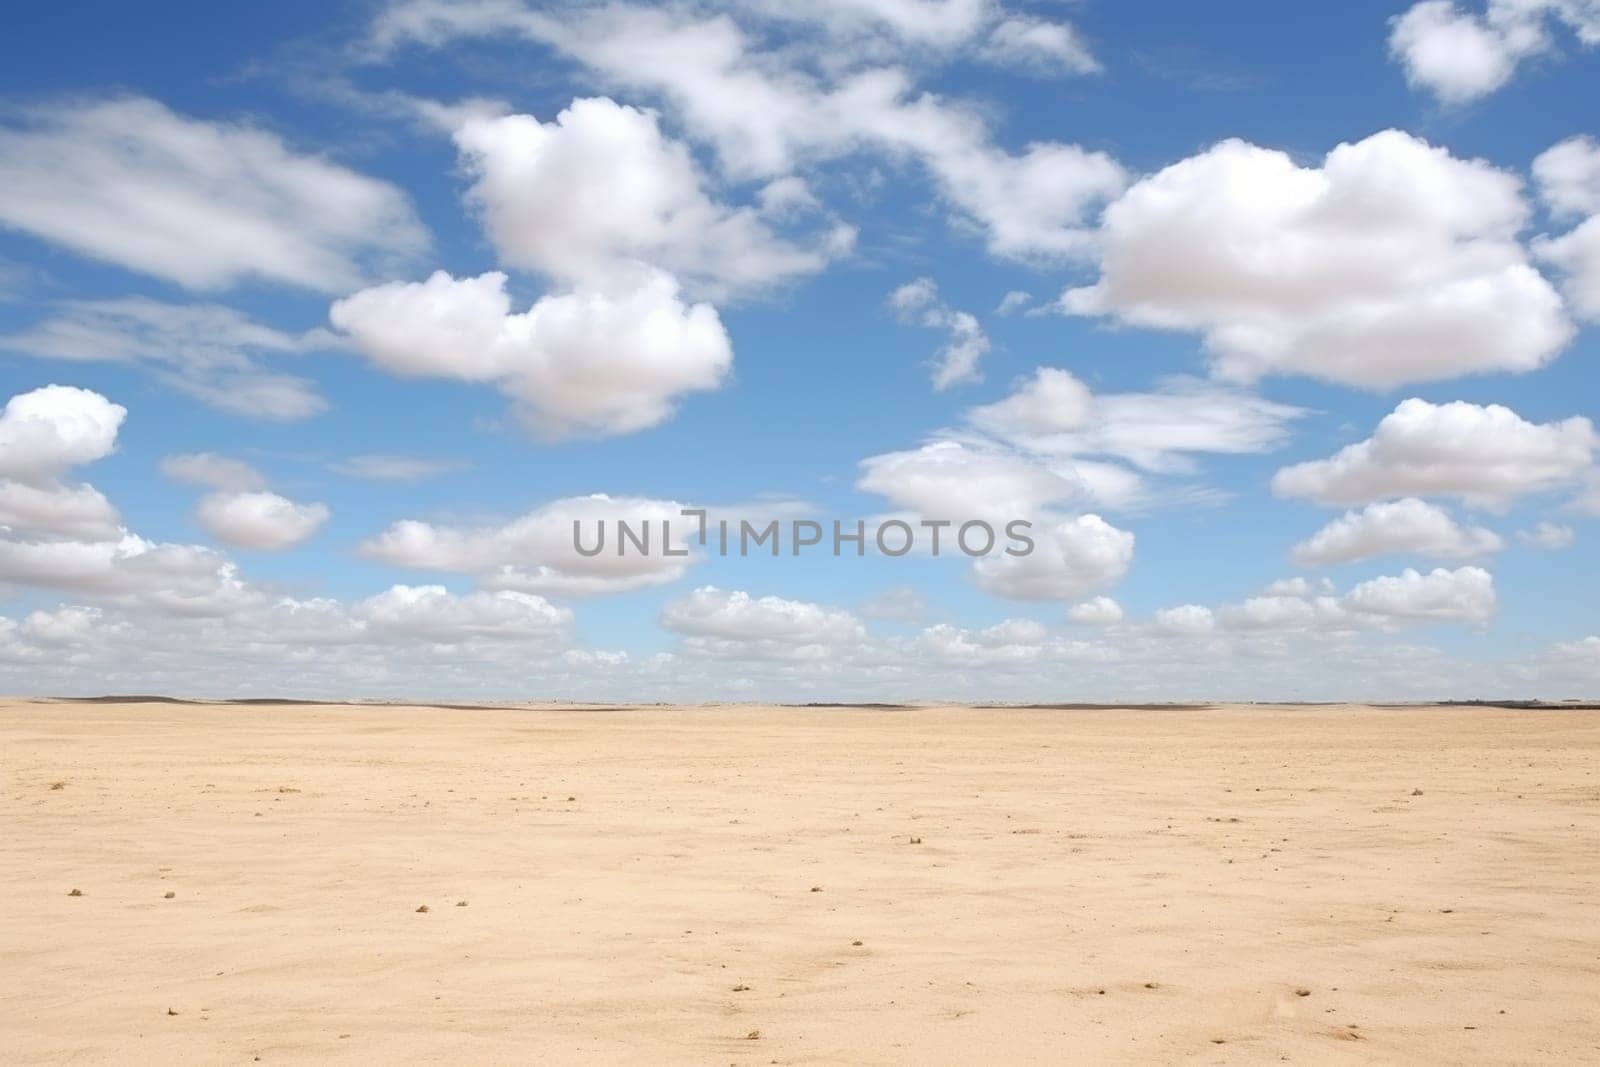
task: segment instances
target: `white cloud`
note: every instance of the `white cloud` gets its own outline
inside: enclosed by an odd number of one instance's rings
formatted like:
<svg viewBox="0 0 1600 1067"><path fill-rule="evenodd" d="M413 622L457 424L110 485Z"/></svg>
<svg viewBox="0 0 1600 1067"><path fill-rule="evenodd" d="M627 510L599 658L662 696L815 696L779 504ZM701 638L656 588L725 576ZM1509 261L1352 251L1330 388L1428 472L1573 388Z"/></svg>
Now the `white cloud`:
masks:
<svg viewBox="0 0 1600 1067"><path fill-rule="evenodd" d="M1352 628L1353 622L1335 598L1325 596L1312 598L1295 595L1264 595L1246 599L1243 603L1222 608L1220 613L1222 621L1229 629L1247 631L1268 631L1280 633L1314 630L1340 630Z"/></svg>
<svg viewBox="0 0 1600 1067"><path fill-rule="evenodd" d="M1033 530L1034 550L1023 556L1000 554L975 560L973 568L978 586L991 594L1019 600L1065 600L1120 581L1133 561L1135 535L1110 525L1097 515L1086 514Z"/></svg>
<svg viewBox="0 0 1600 1067"><path fill-rule="evenodd" d="M512 314L505 276L497 271L461 281L440 270L423 283L392 283L365 290L333 304L329 317L370 360L393 373L493 383L515 400L519 416L536 432L548 438L626 434L654 426L672 417L676 401L685 393L718 388L732 365L733 349L715 309L706 304L685 305L672 278L656 273L626 293L574 292L543 296L526 313Z"/></svg>
<svg viewBox="0 0 1600 1067"><path fill-rule="evenodd" d="M704 190L705 181L686 147L663 136L655 115L602 98L576 99L549 124L528 115L472 118L454 134L466 166L476 179L469 194L503 263L535 270L572 285L608 290L636 279L642 263L670 272L695 289L713 295L764 289L822 270L833 257L849 250L854 235L846 228L819 233L800 245L779 235L762 211L717 204ZM777 196L773 205L792 211L798 206L793 196Z"/></svg>
<svg viewBox="0 0 1600 1067"><path fill-rule="evenodd" d="M970 313L950 308L939 296L935 282L923 276L892 291L887 304L901 321L945 331L948 337L933 366L932 380L935 389L941 391L959 383L981 381L983 377L978 365L992 345L977 318Z"/></svg>
<svg viewBox="0 0 1600 1067"><path fill-rule="evenodd" d="M155 543L125 532L121 539L91 542L69 541L39 542L0 539L0 582L100 596L112 602L174 614L222 616L260 597L238 578L235 567L222 555L201 546Z"/></svg>
<svg viewBox="0 0 1600 1067"><path fill-rule="evenodd" d="M458 596L437 585L415 586L395 585L386 591L355 604L353 613L378 633L404 635L434 641L452 643L479 638L518 640L563 635L573 621L571 610L553 605L540 596L513 591L475 592Z"/></svg>
<svg viewBox="0 0 1600 1067"><path fill-rule="evenodd" d="M202 525L215 537L232 546L263 551L279 551L298 545L313 536L332 514L325 505L318 503L301 504L267 491L224 491L209 494L201 499L196 514Z"/></svg>
<svg viewBox="0 0 1600 1067"><path fill-rule="evenodd" d="M1556 217L1570 217L1600 214L1600 145L1591 136L1581 135L1566 139L1540 154L1533 162L1532 172L1541 197Z"/></svg>
<svg viewBox="0 0 1600 1067"><path fill-rule="evenodd" d="M614 86L664 98L693 137L714 146L724 170L737 179L784 177L802 167L866 151L921 163L958 219L982 231L992 254L1011 258L1055 260L1086 255L1093 244L1084 222L1095 207L1122 188L1125 173L1109 155L1058 142L1035 142L1013 155L994 145L981 112L917 90L907 70L884 63L880 48L839 47L835 38L799 48L789 33L769 45L724 13L621 4L554 13L512 2L442 3L437 0L412 0L388 6L373 25L372 45L381 54L409 40L437 47L461 37L520 36L560 50ZM860 14L901 27L923 24L927 10L888 15L890 4L854 5ZM955 20L954 40L966 40L992 18L977 9ZM854 38L875 43L871 33ZM836 2L829 12L849 10Z"/></svg>
<svg viewBox="0 0 1600 1067"><path fill-rule="evenodd" d="M1140 181L1107 208L1101 230L1101 278L1091 287L1067 290L1060 304L1067 313L1110 316L1133 325L1201 333L1217 375L1242 382L1279 372L1377 390L1475 373L1531 371L1551 361L1574 334L1557 293L1530 264L1516 236L1529 217L1517 177L1480 161L1462 160L1400 131L1390 130L1331 150L1321 167L1302 167L1286 154L1231 139Z"/></svg>
<svg viewBox="0 0 1600 1067"><path fill-rule="evenodd" d="M176 305L140 297L112 300L68 301L58 305L58 312L19 333L0 335L0 347L30 356L74 362L114 362L148 367L161 381L211 407L235 415L277 421L297 420L321 413L328 406L309 379L263 369L260 359L300 355L336 340L320 328L296 335L261 325L234 310L216 305Z"/></svg>
<svg viewBox="0 0 1600 1067"><path fill-rule="evenodd" d="M1536 239L1533 244L1534 253L1542 260L1551 263L1563 273L1563 289L1576 315L1590 322L1600 322L1600 213L1565 234L1557 237Z"/></svg>
<svg viewBox="0 0 1600 1067"><path fill-rule="evenodd" d="M1600 672L1600 636L1591 635L1578 640L1558 644L1551 651L1551 658L1567 667L1588 671Z"/></svg>
<svg viewBox="0 0 1600 1067"><path fill-rule="evenodd" d="M71 486L55 484L40 486L0 478L0 532L25 532L31 535L49 535L72 540L93 541L115 540L120 537L120 517L114 506L95 488L86 484Z"/></svg>
<svg viewBox="0 0 1600 1067"><path fill-rule="evenodd" d="M68 486L58 479L67 470L102 458L112 453L127 410L90 390L53 385L10 397L0 416L0 529L3 533L89 540L116 540L120 535L118 512L98 490L86 484Z"/></svg>
<svg viewBox="0 0 1600 1067"><path fill-rule="evenodd" d="M1325 579L1315 583L1299 578L1272 583L1264 593L1220 608L1215 613L1196 604L1176 609L1181 615L1157 615L1155 626L1158 631L1198 634L1207 633L1218 623L1228 631L1275 640L1288 634L1316 634L1347 640L1364 631L1391 634L1402 624L1460 621L1482 626L1496 608L1493 581L1488 572L1473 566L1455 570L1437 569L1427 574L1408 569L1398 576L1382 576L1358 584L1343 596L1336 595L1332 583ZM1272 655L1284 655L1288 646L1255 644L1254 652Z"/></svg>
<svg viewBox="0 0 1600 1067"><path fill-rule="evenodd" d="M917 638L918 651L939 664L972 667L998 667L1034 664L1058 651L1058 646L1047 642L1047 631L1038 622L1025 619L1008 619L979 631L941 624L927 628Z"/></svg>
<svg viewBox="0 0 1600 1067"><path fill-rule="evenodd" d="M1555 217L1590 216L1564 235L1538 238L1533 242L1534 253L1542 260L1552 264L1563 273L1563 288L1577 315L1589 321L1600 321L1600 145L1588 136L1571 137L1546 151L1534 160L1533 172L1543 198Z"/></svg>
<svg viewBox="0 0 1600 1067"><path fill-rule="evenodd" d="M1500 550L1505 542L1493 531L1480 527L1462 527L1441 507L1410 497L1394 501L1370 504L1361 511L1349 511L1294 547L1290 557L1301 566L1314 566L1348 562L1389 554L1406 553L1438 558L1477 558Z"/></svg>
<svg viewBox="0 0 1600 1067"><path fill-rule="evenodd" d="M1357 504L1399 496L1454 496L1479 507L1502 508L1518 496L1549 491L1577 483L1590 468L1598 439L1590 420L1579 416L1544 424L1530 423L1506 407L1455 402L1439 406L1414 397L1403 402L1380 422L1371 438L1346 447L1329 459L1298 464L1278 471L1271 485L1282 496L1303 497L1330 504Z"/></svg>
<svg viewBox="0 0 1600 1067"><path fill-rule="evenodd" d="M1011 290L1006 293L994 310L994 315L1005 316L1013 314L1029 306L1033 300L1032 294L1024 290Z"/></svg>
<svg viewBox="0 0 1600 1067"><path fill-rule="evenodd" d="M1519 541L1530 547L1551 551L1564 549L1571 546L1576 540L1576 532L1572 526L1545 521L1541 521L1531 529L1519 530L1517 536Z"/></svg>
<svg viewBox="0 0 1600 1067"><path fill-rule="evenodd" d="M465 465L459 461L386 454L369 454L349 457L330 464L331 469L346 476L375 481L396 482L418 481L460 469Z"/></svg>
<svg viewBox="0 0 1600 1067"><path fill-rule="evenodd" d="M723 641L769 643L794 646L835 645L863 640L865 633L859 621L848 612L811 603L772 596L754 598L744 591L725 591L713 586L696 588L688 597L668 603L662 610L660 624L678 633Z"/></svg>
<svg viewBox="0 0 1600 1067"><path fill-rule="evenodd" d="M173 480L214 489L234 491L249 491L263 488L266 483L261 473L245 462L210 452L167 455L161 460L159 466L162 473Z"/></svg>
<svg viewBox="0 0 1600 1067"><path fill-rule="evenodd" d="M881 454L862 461L857 488L883 496L894 505L930 519L960 522L975 519L989 521L997 530L1013 519L1030 519L1050 507L1082 498L1087 490L1068 464L1060 471L978 442L938 440L912 450Z"/></svg>
<svg viewBox="0 0 1600 1067"><path fill-rule="evenodd" d="M98 631L104 632L107 628L103 621L104 613L98 608L73 605L65 605L53 610L36 610L25 617L19 629L22 635L35 642L47 645L69 645L84 642Z"/></svg>
<svg viewBox="0 0 1600 1067"><path fill-rule="evenodd" d="M1077 75L1097 73L1102 69L1080 34L1069 24L1025 16L1011 16L996 24L979 53L989 61L1024 71L1048 75L1063 73Z"/></svg>
<svg viewBox="0 0 1600 1067"><path fill-rule="evenodd" d="M400 189L315 156L295 153L274 134L244 124L207 122L178 115L154 100L134 97L33 108L23 113L23 122L0 129L0 222L88 256L199 289L215 289L253 278L333 292L360 284L376 263L420 252L428 240Z"/></svg>
<svg viewBox="0 0 1600 1067"><path fill-rule="evenodd" d="M1600 7L1591 0L1488 0L1482 15L1463 10L1450 0L1424 0L1391 21L1390 52L1402 65L1410 85L1430 91L1443 104L1460 105L1482 97L1506 85L1525 60L1549 51L1555 46L1547 30L1550 21L1566 25L1586 47L1600 42Z"/></svg>
<svg viewBox="0 0 1600 1067"><path fill-rule="evenodd" d="M65 386L51 385L11 397L0 415L0 476L44 486L68 468L92 462L111 454L127 410L93 391Z"/></svg>
<svg viewBox="0 0 1600 1067"><path fill-rule="evenodd" d="M974 426L1032 452L1047 455L1113 455L1152 471L1192 471L1192 453L1249 454L1271 451L1287 441L1289 424L1304 414L1303 409L1268 401L1251 393L1185 378L1165 379L1155 392L1094 395L1086 385L1066 370L1041 366L1001 401L972 409L965 417Z"/></svg>
<svg viewBox="0 0 1600 1067"><path fill-rule="evenodd" d="M1185 604L1156 611L1153 617L1155 627L1162 632L1180 636L1201 636L1211 633L1215 627L1215 618L1210 609L1198 604Z"/></svg>
<svg viewBox="0 0 1600 1067"><path fill-rule="evenodd" d="M994 0L821 0L816 4L798 5L776 0L743 0L742 6L755 13L790 24L806 23L821 31L832 46L848 45L870 49L873 41L897 38L899 43L941 50L956 49L976 37L996 16Z"/></svg>
<svg viewBox="0 0 1600 1067"><path fill-rule="evenodd" d="M1263 591L1264 595L1271 597L1308 597L1316 593L1331 594L1335 588L1331 580L1323 578L1315 582L1303 576L1275 580L1268 584Z"/></svg>
<svg viewBox="0 0 1600 1067"><path fill-rule="evenodd" d="M1120 622L1124 616L1123 608L1113 599L1102 595L1076 604L1069 609L1068 616L1072 621L1084 624L1105 626Z"/></svg>
<svg viewBox="0 0 1600 1067"><path fill-rule="evenodd" d="M1382 576L1356 585L1342 601L1347 609L1365 614L1400 619L1433 621L1456 620L1485 624L1494 611L1496 599L1492 575L1481 568L1469 566L1453 570L1438 568L1426 574L1408 568L1398 576Z"/></svg>
<svg viewBox="0 0 1600 1067"><path fill-rule="evenodd" d="M360 546L363 555L406 568L472 574L489 587L560 596L620 592L668 583L682 576L693 557L663 554L663 530L670 530L673 551L685 551L698 528L693 519L682 516L683 505L672 501L600 495L554 500L506 523L470 527L438 525L409 519L397 523ZM636 534L649 529L650 554L635 551L631 544L622 552L617 523L624 523ZM601 552L588 557L575 550L574 523L578 524L585 551L603 543Z"/></svg>

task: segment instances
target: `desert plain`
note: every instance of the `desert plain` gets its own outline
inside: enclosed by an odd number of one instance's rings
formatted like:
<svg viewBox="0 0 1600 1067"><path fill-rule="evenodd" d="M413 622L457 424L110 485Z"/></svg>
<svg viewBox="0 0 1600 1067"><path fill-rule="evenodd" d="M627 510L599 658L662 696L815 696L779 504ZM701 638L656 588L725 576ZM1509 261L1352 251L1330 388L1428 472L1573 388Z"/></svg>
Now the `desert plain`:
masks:
<svg viewBox="0 0 1600 1067"><path fill-rule="evenodd" d="M357 1063L1515 1063L1600 1062L1600 713L1469 707L907 708L237 705L0 701L0 1058L6 1062Z"/></svg>

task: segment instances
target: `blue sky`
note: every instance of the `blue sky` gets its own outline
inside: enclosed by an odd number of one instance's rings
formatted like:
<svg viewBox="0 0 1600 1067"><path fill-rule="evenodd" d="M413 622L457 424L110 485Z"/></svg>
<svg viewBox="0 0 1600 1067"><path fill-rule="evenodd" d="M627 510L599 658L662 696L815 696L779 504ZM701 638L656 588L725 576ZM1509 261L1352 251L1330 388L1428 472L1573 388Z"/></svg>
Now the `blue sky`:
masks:
<svg viewBox="0 0 1600 1067"><path fill-rule="evenodd" d="M1593 535L1600 502L1594 426L1600 256L1600 150L1592 138L1600 12L1558 0L1349 5L1001 4L984 0L827 0L798 15L766 2L630 6L404 0L393 4L93 5L25 12L0 51L0 383L11 402L0 426L0 690L700 699L1391 698L1592 694L1600 672ZM736 520L1029 519L1046 545L1029 561L802 557L584 562L561 552L574 506L591 519L653 515L704 505Z"/></svg>

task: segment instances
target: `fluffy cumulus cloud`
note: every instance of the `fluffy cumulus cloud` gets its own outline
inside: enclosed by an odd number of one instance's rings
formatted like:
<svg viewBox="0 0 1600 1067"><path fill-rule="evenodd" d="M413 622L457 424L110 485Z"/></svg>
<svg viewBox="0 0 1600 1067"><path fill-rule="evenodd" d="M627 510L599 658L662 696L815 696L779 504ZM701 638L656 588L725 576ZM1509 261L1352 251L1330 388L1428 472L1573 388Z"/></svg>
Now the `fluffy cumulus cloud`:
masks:
<svg viewBox="0 0 1600 1067"><path fill-rule="evenodd" d="M440 270L422 283L392 283L364 290L333 304L329 317L359 351L377 365L399 374L494 384L515 401L517 412L533 431L547 438L625 434L652 427L670 418L681 395L718 387L733 364L732 346L715 309L706 304L685 304L670 276L650 273L630 290L613 293L582 291L543 296L525 313L512 313L505 275L495 272L459 280Z"/></svg>
<svg viewBox="0 0 1600 1067"><path fill-rule="evenodd" d="M217 289L251 278L333 292L360 284L378 264L418 253L428 241L404 194L394 187L314 155L298 153L272 133L243 124L206 121L179 115L154 100L132 97L35 107L0 129L0 222L97 259L198 289Z"/></svg>
<svg viewBox="0 0 1600 1067"><path fill-rule="evenodd" d="M1410 554L1436 558L1478 558L1498 551L1505 545L1501 537L1487 528L1460 525L1444 508L1410 497L1394 501L1374 503L1359 511L1349 511L1294 547L1290 556L1298 565L1311 566L1344 563L1389 554Z"/></svg>
<svg viewBox="0 0 1600 1067"><path fill-rule="evenodd" d="M505 523L456 527L407 519L395 524L361 545L363 555L397 566L413 569L476 575L480 583L492 588L559 596L577 596L626 591L669 583L683 576L693 557L686 554L699 533L695 519L683 517L684 506L674 501L598 495L554 500ZM619 528L623 524L636 536L649 537L649 552L639 551L633 541L623 542Z"/></svg>
<svg viewBox="0 0 1600 1067"><path fill-rule="evenodd" d="M1556 217L1573 217L1600 214L1600 144L1586 134L1566 139L1543 152L1533 161L1532 172L1541 197Z"/></svg>
<svg viewBox="0 0 1600 1067"><path fill-rule="evenodd" d="M1112 598L1101 595L1074 605L1068 610L1068 616L1072 621L1083 624L1105 626L1120 622L1124 617L1124 609Z"/></svg>
<svg viewBox="0 0 1600 1067"><path fill-rule="evenodd" d="M1271 485L1277 494L1332 504L1356 504L1402 496L1452 496L1478 506L1501 509L1520 496L1574 486L1589 472L1599 439L1589 419L1579 416L1542 424L1529 422L1507 407L1456 402L1438 405L1416 398L1406 400L1380 422L1371 438L1348 446L1329 458L1286 467L1276 474Z"/></svg>
<svg viewBox="0 0 1600 1067"><path fill-rule="evenodd" d="M1084 514L1033 531L1034 549L1024 555L996 554L976 560L973 573L981 589L1006 598L1024 600L1066 600L1115 583L1125 575L1134 558L1135 535L1113 526L1095 514Z"/></svg>
<svg viewBox="0 0 1600 1067"><path fill-rule="evenodd" d="M1058 518L1071 507L1124 509L1151 507L1154 497L1141 472L1166 476L1197 474L1201 455L1262 453L1281 446L1302 409L1272 402L1244 390L1182 378L1165 380L1153 391L1098 395L1068 371L1043 366L1000 401L967 410L964 430L945 430L917 448L875 455L863 461L858 488L884 496L896 507L927 517L960 521L977 517L998 525L1015 518ZM1205 490L1168 487L1161 500L1207 500Z"/></svg>
<svg viewBox="0 0 1600 1067"><path fill-rule="evenodd" d="M1273 451L1287 440L1291 423L1304 414L1303 409L1270 401L1245 391L1184 378L1168 379L1152 392L1094 395L1086 384L1066 370L1042 366L1003 400L970 410L966 420L975 427L1039 455L1112 455L1153 471L1191 471L1197 454L1252 454Z"/></svg>
<svg viewBox="0 0 1600 1067"><path fill-rule="evenodd" d="M932 365L932 381L935 389L941 391L959 383L982 381L982 374L978 364L991 347L990 340L975 316L968 312L950 308L939 296L936 284L924 276L897 288L888 297L888 306L901 321L943 331L948 337Z"/></svg>
<svg viewBox="0 0 1600 1067"><path fill-rule="evenodd" d="M473 118L456 131L455 140L475 181L469 194L503 263L576 284L605 290L634 280L642 262L674 274L701 291L717 294L767 288L822 269L833 257L849 250L854 234L846 227L831 227L799 244L780 235L774 226L813 203L801 185L778 190L767 202L771 210L729 207L713 200L687 147L662 135L656 115L603 98L578 99L547 124L528 114Z"/></svg>
<svg viewBox="0 0 1600 1067"><path fill-rule="evenodd" d="M686 597L670 602L663 608L660 621L668 629L682 634L734 642L775 643L794 646L834 645L861 640L866 634L860 622L848 612L811 603L773 596L753 597L743 591L704 586L696 589Z"/></svg>
<svg viewBox="0 0 1600 1067"><path fill-rule="evenodd" d="M980 518L999 528L1013 519L1033 517L1050 508L1081 499L1087 491L1069 465L1057 470L978 442L938 440L915 449L878 455L862 461L858 488L884 497L893 505L929 519L959 522Z"/></svg>
<svg viewBox="0 0 1600 1067"><path fill-rule="evenodd" d="M1008 619L980 630L944 624L928 627L919 634L909 651L918 658L949 668L984 668L986 672L1013 667L1042 667L1052 663L1082 663L1103 662L1116 657L1112 649L1090 642L1064 640L1051 634L1042 624L1030 619Z"/></svg>
<svg viewBox="0 0 1600 1067"><path fill-rule="evenodd" d="M572 611L552 604L540 596L513 591L476 592L463 595L452 594L441 585L415 586L398 585L356 604L354 614L375 631L451 643L478 638L513 639L563 634L572 622Z"/></svg>
<svg viewBox="0 0 1600 1067"><path fill-rule="evenodd" d="M272 492L259 490L238 492L228 491L209 494L200 501L196 511L197 519L215 538L231 546L264 551L280 551L297 545L311 538L330 516L328 507L320 503L297 503Z"/></svg>
<svg viewBox="0 0 1600 1067"><path fill-rule="evenodd" d="M1122 168L1106 154L1063 142L1034 142L1014 154L995 145L981 111L918 90L909 67L885 61L883 34L859 32L873 26L959 25L962 31L935 35L947 47L975 47L987 38L995 54L1084 67L1086 53L1064 24L1054 31L1036 23L1018 23L1002 31L995 7L984 2L951 21L924 5L831 3L815 9L764 3L745 6L743 24L722 13L687 8L618 4L555 12L494 0L448 4L435 0L408 0L385 7L372 29L373 52L384 55L409 42L438 47L461 38L517 36L557 50L584 66L607 85L665 103L694 139L712 145L725 172L740 180L783 178L809 166L864 152L919 163L958 222L979 232L996 256L1049 261L1086 255L1094 245L1086 220L1126 182ZM795 25L817 25L825 31L814 39L795 40ZM901 30L904 42L926 46L929 35Z"/></svg>
<svg viewBox="0 0 1600 1067"><path fill-rule="evenodd" d="M1555 44L1552 28L1560 25L1571 31L1585 48L1600 43L1600 5L1591 0L1488 0L1480 13L1449 0L1423 0L1392 20L1389 44L1392 55L1402 66L1409 84L1432 93L1442 103L1460 105L1482 97L1508 84L1524 60L1551 51Z"/></svg>
<svg viewBox="0 0 1600 1067"><path fill-rule="evenodd" d="M1493 578L1489 572L1479 567L1468 566L1453 570L1437 568L1427 573L1408 568L1397 576L1383 576L1358 584L1344 598L1345 608L1360 613L1403 620L1487 622L1497 605Z"/></svg>
<svg viewBox="0 0 1600 1067"><path fill-rule="evenodd" d="M396 586L362 600L298 599L250 582L226 553L206 546L153 541L124 529L109 502L94 487L60 485L60 473L113 452L126 411L93 391L54 386L13 397L0 419L0 588L11 596L65 595L71 602L0 618L0 672L9 684L106 690L127 681L191 692L230 691L247 678L267 678L280 687L314 675L343 691L391 677L399 664L423 664L450 677L452 686L470 684L472 669L492 662L508 673L529 665L552 671L570 642L571 612L529 591L495 588L456 594L439 585ZM160 466L169 477L215 490L201 501L199 517L221 540L251 548L278 549L305 538L327 517L321 505L298 505L263 489L265 478L247 465L212 452L168 456ZM229 662L228 678L219 683L215 663ZM25 673L4 673L9 665L19 665Z"/></svg>
<svg viewBox="0 0 1600 1067"><path fill-rule="evenodd" d="M118 511L105 496L92 486L84 484L74 486L59 484L36 485L9 479L0 479L0 532L21 532L77 540L110 540L120 535L120 517Z"/></svg>
<svg viewBox="0 0 1600 1067"><path fill-rule="evenodd" d="M52 314L20 332L0 336L0 348L36 358L75 362L109 362L142 367L167 385L211 407L235 415L275 421L298 420L323 412L328 406L309 379L271 369L263 361L305 354L333 341L327 330L319 329L296 334L264 326L231 309L216 305L180 305L142 298L64 302Z"/></svg>
<svg viewBox="0 0 1600 1067"><path fill-rule="evenodd" d="M1224 606L1219 613L1222 624L1234 631L1286 633L1315 630L1343 630L1351 628L1352 624L1343 608L1335 598L1269 594L1249 598L1238 604Z"/></svg>
<svg viewBox="0 0 1600 1067"><path fill-rule="evenodd" d="M96 461L112 452L127 410L97 393L79 388L52 385L11 397L0 415L0 534L90 540L114 540L119 536L120 520L117 510L98 490L88 484L68 485L59 480L68 469Z"/></svg>
<svg viewBox="0 0 1600 1067"><path fill-rule="evenodd" d="M115 604L180 615L223 616L260 598L260 593L247 587L230 561L215 551L200 546L153 542L124 531L117 539L87 541L65 540L0 540L0 582L99 597Z"/></svg>
<svg viewBox="0 0 1600 1067"><path fill-rule="evenodd" d="M1600 214L1596 214L1568 233L1552 238L1542 238L1534 242L1535 253L1562 272L1564 291L1575 313L1590 322L1600 322Z"/></svg>
<svg viewBox="0 0 1600 1067"><path fill-rule="evenodd" d="M35 484L52 480L69 468L89 463L111 454L127 410L93 391L66 386L52 385L11 397L0 414L0 476Z"/></svg>
<svg viewBox="0 0 1600 1067"><path fill-rule="evenodd" d="M1454 570L1439 568L1427 573L1407 569L1399 575L1377 577L1357 584L1341 596L1329 581L1312 583L1302 578L1277 582L1257 596L1220 607L1211 618L1227 632L1271 638L1294 634L1316 634L1349 639L1365 631L1390 635L1402 626L1458 622L1479 626L1486 624L1497 606L1492 576L1480 567L1466 566ZM1156 629L1171 629L1158 614Z"/></svg>
<svg viewBox="0 0 1600 1067"><path fill-rule="evenodd" d="M1109 316L1129 324L1200 333L1219 376L1246 382L1268 374L1297 374L1372 390L1491 371L1526 372L1550 362L1574 334L1557 293L1529 262L1516 236L1529 217L1517 177L1481 161L1460 159L1401 131L1390 130L1331 150L1320 167L1301 166L1287 154L1231 139L1140 181L1107 208L1101 230L1101 277L1095 285L1066 291L1060 306L1070 314Z"/></svg>
<svg viewBox="0 0 1600 1067"><path fill-rule="evenodd" d="M1534 162L1533 172L1543 198L1556 218L1588 216L1563 235L1540 237L1532 243L1536 255L1561 272L1565 293L1576 314L1591 322L1600 321L1600 147L1591 137L1581 136L1565 140L1542 153Z"/></svg>

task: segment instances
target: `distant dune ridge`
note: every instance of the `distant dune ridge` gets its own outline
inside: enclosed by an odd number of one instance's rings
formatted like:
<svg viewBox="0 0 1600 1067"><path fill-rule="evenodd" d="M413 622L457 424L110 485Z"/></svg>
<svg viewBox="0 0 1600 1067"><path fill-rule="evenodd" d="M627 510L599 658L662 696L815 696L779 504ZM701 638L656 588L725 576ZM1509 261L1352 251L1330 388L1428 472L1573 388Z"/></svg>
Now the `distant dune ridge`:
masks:
<svg viewBox="0 0 1600 1067"><path fill-rule="evenodd" d="M0 894L0 1058L7 1062L558 1062L562 1063L1387 1062L1600 1062L1600 848L1600 718L1582 706L1193 705L839 706L348 705L269 699L220 704L131 696L62 701L0 701Z"/></svg>

